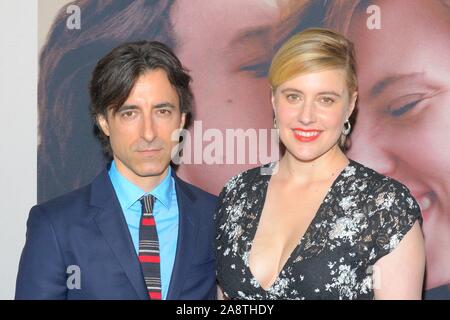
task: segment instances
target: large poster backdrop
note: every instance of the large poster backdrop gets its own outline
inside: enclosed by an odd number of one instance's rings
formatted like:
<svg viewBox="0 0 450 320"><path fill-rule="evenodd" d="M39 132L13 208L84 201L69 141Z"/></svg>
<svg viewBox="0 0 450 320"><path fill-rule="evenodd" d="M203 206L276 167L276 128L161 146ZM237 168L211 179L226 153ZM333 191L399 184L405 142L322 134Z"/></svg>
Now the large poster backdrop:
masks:
<svg viewBox="0 0 450 320"><path fill-rule="evenodd" d="M38 200L42 202L88 183L108 163L94 134L89 109L88 82L96 61L114 47L124 42L146 39L161 41L171 46L184 64L191 72L196 103L189 131L187 161L178 168L178 175L210 192L217 194L230 176L276 158L270 138L252 134L257 130L273 128L273 114L270 101L270 89L265 76L274 50L290 35L311 26L327 27L340 31L355 42L359 81L358 113L354 118L349 157L407 185L419 203L423 212L427 257L426 298L450 298L450 62L448 58L450 51L450 2L446 0L387 0L373 1L351 0L283 0L226 0L94 1L80 0L62 7L50 31L40 56L39 105ZM233 154L237 147L229 142L241 137L248 151L244 160ZM208 151L208 146L214 138L224 138L223 147ZM234 129L235 136L227 135L227 129Z"/></svg>

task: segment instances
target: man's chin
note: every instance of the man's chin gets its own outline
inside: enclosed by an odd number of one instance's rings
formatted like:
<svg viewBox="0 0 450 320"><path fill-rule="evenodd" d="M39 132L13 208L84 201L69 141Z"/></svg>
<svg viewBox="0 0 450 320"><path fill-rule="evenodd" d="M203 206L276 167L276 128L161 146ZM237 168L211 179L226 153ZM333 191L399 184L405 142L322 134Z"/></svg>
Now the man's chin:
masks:
<svg viewBox="0 0 450 320"><path fill-rule="evenodd" d="M163 175L166 173L168 166L152 166L144 165L138 167L133 170L135 174L141 177L154 177Z"/></svg>

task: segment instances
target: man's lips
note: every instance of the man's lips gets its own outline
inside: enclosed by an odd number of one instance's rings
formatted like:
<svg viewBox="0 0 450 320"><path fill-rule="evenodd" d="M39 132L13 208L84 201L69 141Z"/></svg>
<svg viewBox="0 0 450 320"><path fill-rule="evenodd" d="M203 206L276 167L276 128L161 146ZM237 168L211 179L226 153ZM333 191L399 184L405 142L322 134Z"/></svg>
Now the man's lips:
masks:
<svg viewBox="0 0 450 320"><path fill-rule="evenodd" d="M150 155L158 152L162 150L163 149L146 149L144 150L138 150L137 152L141 154L148 155Z"/></svg>

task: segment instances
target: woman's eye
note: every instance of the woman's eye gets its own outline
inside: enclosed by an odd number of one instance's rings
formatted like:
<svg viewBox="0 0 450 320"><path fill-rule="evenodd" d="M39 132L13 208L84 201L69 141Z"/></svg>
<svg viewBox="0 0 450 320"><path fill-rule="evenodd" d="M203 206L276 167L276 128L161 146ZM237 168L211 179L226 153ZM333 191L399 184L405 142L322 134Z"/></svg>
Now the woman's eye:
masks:
<svg viewBox="0 0 450 320"><path fill-rule="evenodd" d="M417 100L413 101L412 101L408 103L401 105L397 107L396 106L390 107L389 108L389 112L391 116L396 117L400 117L402 116L414 108L415 108L418 103L422 101L422 99Z"/></svg>
<svg viewBox="0 0 450 320"><path fill-rule="evenodd" d="M268 70L270 66L269 62L264 61L264 62L249 64L242 65L239 69L240 71L247 72L251 73L254 77L259 78L266 77L268 73Z"/></svg>
<svg viewBox="0 0 450 320"><path fill-rule="evenodd" d="M289 102L298 102L300 100L300 96L297 94L288 94L287 93L286 98Z"/></svg>
<svg viewBox="0 0 450 320"><path fill-rule="evenodd" d="M329 105L330 104L334 103L335 101L335 100L329 97L321 97L320 100L321 103Z"/></svg>

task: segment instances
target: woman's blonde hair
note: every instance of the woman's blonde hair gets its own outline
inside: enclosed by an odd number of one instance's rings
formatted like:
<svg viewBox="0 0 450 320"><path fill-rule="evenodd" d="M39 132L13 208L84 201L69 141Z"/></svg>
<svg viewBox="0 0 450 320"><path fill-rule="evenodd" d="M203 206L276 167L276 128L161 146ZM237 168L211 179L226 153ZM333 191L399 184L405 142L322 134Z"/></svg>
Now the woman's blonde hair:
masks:
<svg viewBox="0 0 450 320"><path fill-rule="evenodd" d="M283 83L298 75L327 70L332 69L341 69L345 71L347 87L349 94L349 99L357 90L357 81L355 56L353 43L340 34L331 30L322 28L309 28L291 37L282 45L273 58L269 71L269 81L272 87L273 93ZM343 150L347 150L346 140L347 136L342 134L339 140L339 145Z"/></svg>
<svg viewBox="0 0 450 320"><path fill-rule="evenodd" d="M322 28L309 28L289 38L276 53L272 61L269 71L269 80L274 92L278 86L296 76L308 73L332 69L343 69L346 74L346 80L350 95L357 90L356 64L353 43L340 34L331 30Z"/></svg>

